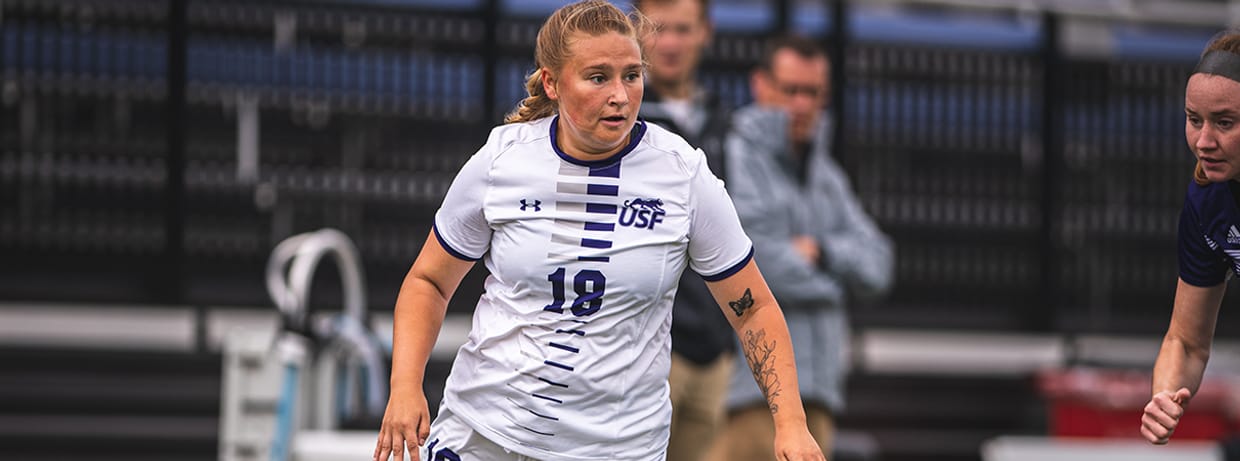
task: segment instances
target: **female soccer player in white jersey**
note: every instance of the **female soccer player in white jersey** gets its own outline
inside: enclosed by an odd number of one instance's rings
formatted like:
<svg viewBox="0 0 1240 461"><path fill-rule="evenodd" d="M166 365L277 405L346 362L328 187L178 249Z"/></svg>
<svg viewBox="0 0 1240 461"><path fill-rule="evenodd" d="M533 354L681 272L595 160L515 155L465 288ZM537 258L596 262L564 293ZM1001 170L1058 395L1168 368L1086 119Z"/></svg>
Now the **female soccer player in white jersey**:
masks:
<svg viewBox="0 0 1240 461"><path fill-rule="evenodd" d="M664 459L671 415L668 394L670 306L681 272L688 267L702 275L738 334L776 422L778 460L825 460L807 429L798 390L793 352L782 314L752 259L752 249L722 184L708 169L703 155L674 134L636 119L644 90L640 34L647 28L639 15L629 17L605 0L591 0L568 5L554 12L538 32L535 70L526 84L530 95L459 172L436 215L432 233L405 279L395 309L391 395L374 454L375 459L402 459L407 448L412 460L549 461L606 460L639 461ZM456 355L438 417L431 424L423 388L424 367L444 317L447 302L475 260L483 259L491 274L477 305L469 338Z"/></svg>
<svg viewBox="0 0 1240 461"><path fill-rule="evenodd" d="M1189 184L1179 223L1179 278L1174 301L1172 317L1153 370L1152 398L1145 407L1140 432L1149 441L1156 444L1166 443L1178 425L1188 403L1200 385L1210 352L1215 327L1229 272L1240 272L1240 184L1240 104L1240 33L1231 32L1219 36L1208 45L1187 84L1185 94L1186 140L1197 161L1194 180Z"/></svg>

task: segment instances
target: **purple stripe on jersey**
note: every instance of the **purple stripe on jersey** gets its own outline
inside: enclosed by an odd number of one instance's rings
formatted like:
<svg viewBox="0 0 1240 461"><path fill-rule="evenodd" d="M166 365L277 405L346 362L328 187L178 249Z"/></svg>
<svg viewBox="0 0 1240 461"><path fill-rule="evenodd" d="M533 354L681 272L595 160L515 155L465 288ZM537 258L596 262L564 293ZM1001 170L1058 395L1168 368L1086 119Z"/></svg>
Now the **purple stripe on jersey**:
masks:
<svg viewBox="0 0 1240 461"><path fill-rule="evenodd" d="M714 275L709 275L701 274L701 277L706 281L717 281L725 279L738 272L752 259L754 252L753 246L744 258L734 265Z"/></svg>
<svg viewBox="0 0 1240 461"><path fill-rule="evenodd" d="M560 333L573 334L580 336L585 336L586 333L583 331L574 329L570 330L558 329L557 328L556 333Z"/></svg>
<svg viewBox="0 0 1240 461"><path fill-rule="evenodd" d="M588 231L605 231L610 232L614 231L615 223L609 223L585 222L584 229Z"/></svg>
<svg viewBox="0 0 1240 461"><path fill-rule="evenodd" d="M560 420L558 418L547 415L542 414L529 409L530 408L521 407L530 413L536 416L547 419L555 421L556 421Z"/></svg>
<svg viewBox="0 0 1240 461"><path fill-rule="evenodd" d="M587 194L593 195L618 196L618 186L610 185L588 184L587 187Z"/></svg>
<svg viewBox="0 0 1240 461"><path fill-rule="evenodd" d="M552 436L553 438L554 434L552 433L548 433L535 430L522 425L517 425L521 428L533 433L545 436Z"/></svg>
<svg viewBox="0 0 1240 461"><path fill-rule="evenodd" d="M443 237L438 229L437 224L432 227L435 237L443 249L451 255L462 260L474 262L479 260L482 258L473 258L466 255L453 248Z"/></svg>
<svg viewBox="0 0 1240 461"><path fill-rule="evenodd" d="M587 203L586 206L586 212L589 213L612 214L616 214L618 209L616 205L609 204Z"/></svg>
<svg viewBox="0 0 1240 461"><path fill-rule="evenodd" d="M563 402L562 400L542 395L535 393L531 393L532 396L553 402L558 404L562 404Z"/></svg>
<svg viewBox="0 0 1240 461"><path fill-rule="evenodd" d="M589 176L596 177L603 177L620 178L620 162L601 167L591 167L589 174Z"/></svg>
<svg viewBox="0 0 1240 461"><path fill-rule="evenodd" d="M580 256L576 259L579 261L588 262L603 262L605 263L610 261L609 256Z"/></svg>
<svg viewBox="0 0 1240 461"><path fill-rule="evenodd" d="M544 360L544 364L552 366L563 369L569 371L574 371L574 368L571 366L559 363L554 361L548 360Z"/></svg>
<svg viewBox="0 0 1240 461"><path fill-rule="evenodd" d="M585 238L581 238L581 246L589 248L593 248L604 249L612 247L612 241Z"/></svg>
<svg viewBox="0 0 1240 461"><path fill-rule="evenodd" d="M565 384L563 384L556 382L540 377L538 377L539 380L551 385L564 388L568 388L569 386Z"/></svg>
<svg viewBox="0 0 1240 461"><path fill-rule="evenodd" d="M551 346L567 351L575 353L579 353L579 349L575 347L565 345L553 342L548 342Z"/></svg>

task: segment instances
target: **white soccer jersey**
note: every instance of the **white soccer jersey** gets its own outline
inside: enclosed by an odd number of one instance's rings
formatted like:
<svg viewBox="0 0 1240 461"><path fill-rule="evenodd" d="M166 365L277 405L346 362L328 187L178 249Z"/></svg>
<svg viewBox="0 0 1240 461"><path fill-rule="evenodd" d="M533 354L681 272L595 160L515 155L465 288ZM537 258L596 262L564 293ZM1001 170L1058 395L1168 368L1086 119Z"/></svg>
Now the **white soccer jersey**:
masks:
<svg viewBox="0 0 1240 461"><path fill-rule="evenodd" d="M723 184L708 169L702 153L665 129L639 122L627 147L609 159L587 163L570 157L555 147L555 117L494 128L486 144L460 170L435 218L435 234L445 249L461 259L482 259L491 272L476 309L468 341L460 348L446 385L443 405L469 422L478 432L513 451L543 460L661 460L667 444L671 412L666 378L669 370L671 307L677 282L686 264L709 280L720 280L740 270L752 256L752 244L744 233Z"/></svg>

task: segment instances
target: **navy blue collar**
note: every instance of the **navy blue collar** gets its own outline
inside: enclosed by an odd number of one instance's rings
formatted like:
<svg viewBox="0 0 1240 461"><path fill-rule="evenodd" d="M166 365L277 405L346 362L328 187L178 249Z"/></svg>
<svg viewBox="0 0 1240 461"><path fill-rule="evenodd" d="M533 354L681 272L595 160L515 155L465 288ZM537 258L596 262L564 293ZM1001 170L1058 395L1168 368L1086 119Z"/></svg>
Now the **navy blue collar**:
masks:
<svg viewBox="0 0 1240 461"><path fill-rule="evenodd" d="M640 142L646 131L646 123L639 118L631 130L629 143L622 149L618 152L606 158L588 161L584 161L570 156L561 150L558 144L558 125L559 115L557 114L552 120L550 128L550 140L552 148L557 155L564 160L575 165L587 167L599 167L609 165L618 162L626 155L634 150Z"/></svg>

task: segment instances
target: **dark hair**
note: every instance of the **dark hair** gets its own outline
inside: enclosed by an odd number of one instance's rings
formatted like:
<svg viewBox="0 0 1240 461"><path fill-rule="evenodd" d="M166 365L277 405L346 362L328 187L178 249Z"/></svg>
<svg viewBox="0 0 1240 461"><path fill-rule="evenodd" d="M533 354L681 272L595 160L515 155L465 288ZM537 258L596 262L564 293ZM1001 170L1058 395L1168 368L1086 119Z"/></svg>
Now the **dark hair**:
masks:
<svg viewBox="0 0 1240 461"><path fill-rule="evenodd" d="M779 51L786 50L792 51L804 58L810 59L818 57L828 57L825 49L817 42L804 36L796 35L781 35L770 40L766 43L763 54L757 68L768 73L773 69L775 56Z"/></svg>
<svg viewBox="0 0 1240 461"><path fill-rule="evenodd" d="M1218 33L1209 43L1202 52L1202 56L1211 51L1225 51L1240 55L1240 31L1231 30ZM1198 159L1194 169L1194 181L1199 185L1204 186L1210 184L1206 176L1200 159Z"/></svg>
<svg viewBox="0 0 1240 461"><path fill-rule="evenodd" d="M641 47L643 33L651 29L648 22L639 12L628 16L606 0L585 0L562 7L551 14L540 28L536 42L535 59L536 69L525 79L528 96L521 101L516 109L505 116L504 123L526 122L550 116L556 112L558 104L547 95L542 84L542 73L548 71L556 72L561 69L571 56L571 43L569 39L572 34L582 32L595 37L611 31L630 37Z"/></svg>
<svg viewBox="0 0 1240 461"><path fill-rule="evenodd" d="M648 5L666 5L679 0L633 0L632 4L634 8L640 11L644 11L643 8ZM709 15L711 0L696 0L700 7L701 19L706 22L709 22L710 17Z"/></svg>

